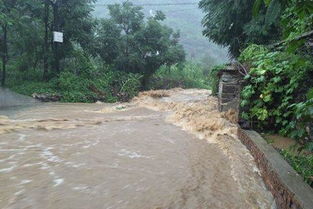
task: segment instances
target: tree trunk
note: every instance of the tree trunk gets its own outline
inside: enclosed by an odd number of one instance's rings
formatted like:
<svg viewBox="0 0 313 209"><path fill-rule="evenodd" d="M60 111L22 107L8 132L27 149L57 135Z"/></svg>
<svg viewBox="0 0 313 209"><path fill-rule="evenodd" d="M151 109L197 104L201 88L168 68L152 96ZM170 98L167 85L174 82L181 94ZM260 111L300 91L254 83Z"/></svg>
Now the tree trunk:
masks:
<svg viewBox="0 0 313 209"><path fill-rule="evenodd" d="M7 24L6 24L2 26L3 34L3 45L2 49L3 47L2 56L2 75L1 84L4 88L5 84L6 78L6 67L8 56L7 57L8 52L7 37Z"/></svg>
<svg viewBox="0 0 313 209"><path fill-rule="evenodd" d="M148 86L150 79L153 74L147 73L148 74L144 74L142 81L142 90L148 90Z"/></svg>
<svg viewBox="0 0 313 209"><path fill-rule="evenodd" d="M43 80L47 80L48 78L48 67L49 69L48 62L48 55L49 45L48 41L49 37L49 4L46 0L45 2L45 8L44 21L45 29L44 46L44 61L43 66L44 64Z"/></svg>

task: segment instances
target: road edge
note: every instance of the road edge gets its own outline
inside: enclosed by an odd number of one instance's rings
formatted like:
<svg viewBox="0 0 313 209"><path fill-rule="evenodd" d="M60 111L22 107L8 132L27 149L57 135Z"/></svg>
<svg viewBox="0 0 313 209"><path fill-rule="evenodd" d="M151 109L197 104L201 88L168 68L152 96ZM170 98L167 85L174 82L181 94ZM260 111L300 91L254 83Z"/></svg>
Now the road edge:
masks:
<svg viewBox="0 0 313 209"><path fill-rule="evenodd" d="M240 128L238 130L238 137L241 141L248 149L251 153L254 158L257 165L261 172L262 177L268 189L270 190L274 197L278 208L281 209L313 209L313 189L309 185L305 183L301 177L283 158L279 153L260 136L257 132L250 130L244 130Z"/></svg>

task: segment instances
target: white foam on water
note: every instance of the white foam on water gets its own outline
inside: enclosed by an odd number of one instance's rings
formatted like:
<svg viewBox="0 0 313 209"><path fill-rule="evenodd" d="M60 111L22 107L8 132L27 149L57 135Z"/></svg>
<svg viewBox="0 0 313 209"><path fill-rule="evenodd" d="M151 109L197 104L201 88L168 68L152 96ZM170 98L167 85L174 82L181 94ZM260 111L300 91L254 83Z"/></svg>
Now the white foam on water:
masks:
<svg viewBox="0 0 313 209"><path fill-rule="evenodd" d="M15 158L16 156L16 154L15 154L13 155L12 155L7 158L1 159L0 162L4 162Z"/></svg>
<svg viewBox="0 0 313 209"><path fill-rule="evenodd" d="M26 191L23 189L19 191L14 193L15 196L18 196L24 193Z"/></svg>
<svg viewBox="0 0 313 209"><path fill-rule="evenodd" d="M124 190L128 188L132 186L128 184L129 185L126 185L121 189Z"/></svg>
<svg viewBox="0 0 313 209"><path fill-rule="evenodd" d="M33 163L23 164L25 165L21 166L25 168L34 166L38 165L42 165L42 162L38 162L40 163Z"/></svg>
<svg viewBox="0 0 313 209"><path fill-rule="evenodd" d="M30 145L26 146L22 146L24 147L24 151L26 151L30 148L37 148L42 147L42 144L40 143L38 144Z"/></svg>
<svg viewBox="0 0 313 209"><path fill-rule="evenodd" d="M87 149L91 147L91 145L86 145L81 148Z"/></svg>
<svg viewBox="0 0 313 209"><path fill-rule="evenodd" d="M43 170L49 169L50 167L47 163L43 162L40 162L37 164L41 165L40 169Z"/></svg>
<svg viewBox="0 0 313 209"><path fill-rule="evenodd" d="M137 158L150 158L150 157L142 155L136 152L129 151L125 149L121 149L119 153L117 154L120 156L124 156L128 157L132 159Z"/></svg>
<svg viewBox="0 0 313 209"><path fill-rule="evenodd" d="M84 163L77 163L79 164L72 162L67 162L64 164L70 167L77 168L87 165Z"/></svg>
<svg viewBox="0 0 313 209"><path fill-rule="evenodd" d="M10 167L1 169L0 168L0 173L8 173L12 171L16 168L16 165L15 164Z"/></svg>
<svg viewBox="0 0 313 209"><path fill-rule="evenodd" d="M20 186L21 185L27 184L32 182L32 180L29 180L25 179L27 180L23 180L20 182Z"/></svg>
<svg viewBox="0 0 313 209"><path fill-rule="evenodd" d="M76 191L83 191L88 189L88 186L82 185L81 185L71 188Z"/></svg>
<svg viewBox="0 0 313 209"><path fill-rule="evenodd" d="M25 140L27 136L28 135L22 134L18 134L19 138L18 137L18 141L22 142L25 141Z"/></svg>
<svg viewBox="0 0 313 209"><path fill-rule="evenodd" d="M95 146L101 142L98 140L96 140L93 144L92 142L92 146Z"/></svg>
<svg viewBox="0 0 313 209"><path fill-rule="evenodd" d="M84 140L86 141L84 141L87 145L82 146L82 148L87 149L93 146L95 146L100 143L100 140L96 140L92 143L91 141Z"/></svg>
<svg viewBox="0 0 313 209"><path fill-rule="evenodd" d="M64 183L64 179L60 178L56 179L54 179L54 187L56 187Z"/></svg>
<svg viewBox="0 0 313 209"><path fill-rule="evenodd" d="M41 154L41 156L47 160L47 161L52 162L59 163L64 161L57 156L53 154L50 150L54 148L45 148Z"/></svg>
<svg viewBox="0 0 313 209"><path fill-rule="evenodd" d="M24 151L24 149L0 149L0 152L15 152Z"/></svg>

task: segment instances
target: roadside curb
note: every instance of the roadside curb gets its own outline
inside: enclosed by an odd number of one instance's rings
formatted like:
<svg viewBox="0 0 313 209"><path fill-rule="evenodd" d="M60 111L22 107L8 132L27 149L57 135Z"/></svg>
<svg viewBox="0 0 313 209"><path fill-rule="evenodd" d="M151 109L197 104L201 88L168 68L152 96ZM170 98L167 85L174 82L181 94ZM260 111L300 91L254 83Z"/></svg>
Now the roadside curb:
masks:
<svg viewBox="0 0 313 209"><path fill-rule="evenodd" d="M238 136L242 143L246 146L253 156L262 175L262 177L267 187L271 191L276 201L278 209L313 209L313 189L307 184L303 181L301 177L283 158L279 153L260 136L257 132L248 130L244 130L240 128L238 130Z"/></svg>

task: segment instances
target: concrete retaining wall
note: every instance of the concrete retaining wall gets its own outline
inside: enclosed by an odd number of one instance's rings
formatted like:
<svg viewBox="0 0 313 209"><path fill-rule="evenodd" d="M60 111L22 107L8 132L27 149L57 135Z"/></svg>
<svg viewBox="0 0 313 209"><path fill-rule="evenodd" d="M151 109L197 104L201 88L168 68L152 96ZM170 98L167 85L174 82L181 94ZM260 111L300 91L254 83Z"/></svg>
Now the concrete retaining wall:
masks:
<svg viewBox="0 0 313 209"><path fill-rule="evenodd" d="M254 131L250 131L239 129L238 131L238 135L243 144L249 149L255 160L260 170L265 183L275 198L277 205L279 209L313 209L313 189L307 184L303 181L302 177L297 174L295 170L286 162L278 152L261 137L258 133Z"/></svg>
<svg viewBox="0 0 313 209"><path fill-rule="evenodd" d="M0 109L3 108L13 107L18 106L22 106L27 105L34 104L37 102L33 98L21 95L4 88L0 88Z"/></svg>

